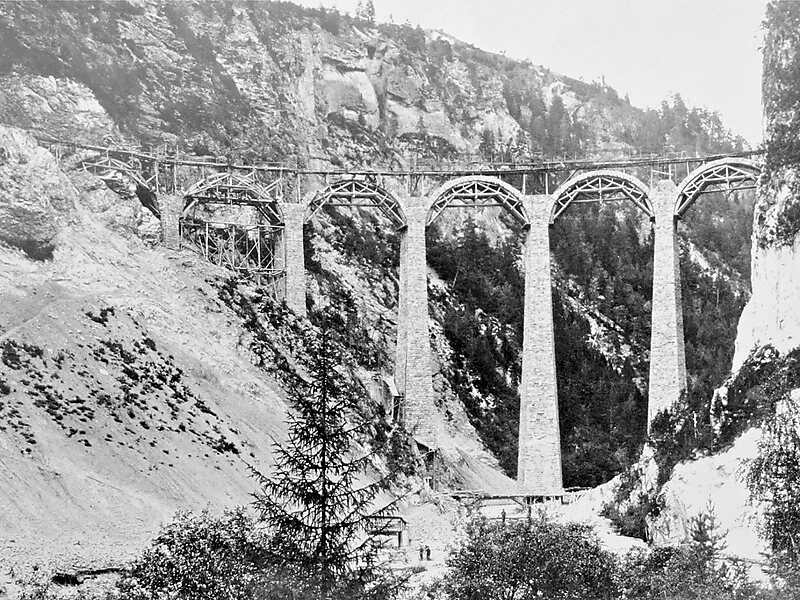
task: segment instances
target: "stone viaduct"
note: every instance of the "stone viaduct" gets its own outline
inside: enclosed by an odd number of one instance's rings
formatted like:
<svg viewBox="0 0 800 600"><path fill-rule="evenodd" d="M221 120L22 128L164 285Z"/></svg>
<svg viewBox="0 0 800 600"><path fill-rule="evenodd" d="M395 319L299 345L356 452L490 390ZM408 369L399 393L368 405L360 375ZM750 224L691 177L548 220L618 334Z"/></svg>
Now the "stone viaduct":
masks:
<svg viewBox="0 0 800 600"><path fill-rule="evenodd" d="M169 178L156 163L152 177L136 173L147 170L148 156L139 155L135 165L107 152L83 161L84 167L105 178L135 176L131 184L139 195L159 199L148 207L161 219L165 245L175 248L188 240L208 258L238 256L219 263L234 269L267 262L270 270L279 276L276 290L296 313L306 315L306 281L302 228L326 205L376 208L401 234L398 325L394 380L403 400L402 421L409 432L425 447L437 448L437 439L429 325L425 230L448 208L502 207L524 235L524 318L518 468L518 495L529 497L550 497L563 495L556 375L551 283L550 228L574 203L630 201L653 222L655 238L648 410L648 422L679 399L687 386L682 314L677 221L706 192L754 188L760 169L749 156L738 155L708 159L686 159L687 176L677 185L670 178L649 185L620 168L593 168L606 165L589 164L576 167L555 191L549 192L546 177L537 194L529 194L526 176L534 171L506 170L490 172L373 173L305 172L318 184L304 195L297 184L291 199L279 186L286 173L264 179L255 169L221 167L185 189L158 183ZM213 221L196 211L208 203L226 206L244 205L257 211L258 224ZM508 181L522 173L522 191ZM436 185L410 185L411 178ZM276 241L272 245L260 243L261 235ZM172 166L172 182L177 182L177 164ZM690 171L689 160L699 164Z"/></svg>

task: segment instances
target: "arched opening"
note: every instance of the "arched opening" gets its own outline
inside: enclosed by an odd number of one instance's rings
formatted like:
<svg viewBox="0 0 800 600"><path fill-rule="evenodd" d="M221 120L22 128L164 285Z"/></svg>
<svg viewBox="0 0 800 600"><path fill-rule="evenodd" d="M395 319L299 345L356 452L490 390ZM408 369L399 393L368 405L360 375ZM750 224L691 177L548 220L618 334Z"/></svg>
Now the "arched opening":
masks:
<svg viewBox="0 0 800 600"><path fill-rule="evenodd" d="M739 318L750 295L751 239L756 195L754 191L760 172L759 164L749 159L734 157L704 163L694 170L679 184L674 207L677 231L681 246L680 258L681 298L688 387L686 396L687 410L696 415L693 435L700 443L713 438L711 417L714 390L722 384L728 376L733 358ZM730 433L719 430L724 440ZM738 407L727 407L734 413Z"/></svg>
<svg viewBox="0 0 800 600"><path fill-rule="evenodd" d="M500 179L491 177L473 176L465 176L448 182L438 188L434 193L429 211L427 225L431 225L442 213L447 208L503 208L524 228L530 223L523 204L522 195L514 188Z"/></svg>
<svg viewBox="0 0 800 600"><path fill-rule="evenodd" d="M265 186L258 181L255 173L245 174L225 172L213 174L194 184L184 193L184 205L180 219L181 238L212 263L239 273L245 273L253 276L262 284L276 286L283 273L284 262L279 243L283 227L283 217L272 186Z"/></svg>
<svg viewBox="0 0 800 600"><path fill-rule="evenodd" d="M504 471L510 476L517 475L520 408L519 392L523 341L525 275L520 263L524 234L531 222L522 193L498 177L468 176L446 181L431 194L426 219L427 264L436 275L429 281L430 299L443 329L430 332L436 347L451 349L455 369L439 375L442 379L434 387L447 386L459 398L483 442L496 454Z"/></svg>
<svg viewBox="0 0 800 600"><path fill-rule="evenodd" d="M678 188L678 195L675 207L675 216L682 217L686 212L702 195L722 191L730 193L742 190L754 189L760 172L759 166L752 160L744 158L725 158L703 164L687 175Z"/></svg>
<svg viewBox="0 0 800 600"><path fill-rule="evenodd" d="M638 207L650 218L654 218L654 212L648 196L649 188L642 181L635 177L619 171L592 171L573 177L560 186L553 194L553 208L551 214L551 225L572 204L603 202L607 201L628 200Z"/></svg>
<svg viewBox="0 0 800 600"><path fill-rule="evenodd" d="M405 227L406 221L402 208L396 198L379 184L375 178L369 177L350 177L335 181L321 190L313 194L307 202L307 209L306 222L310 221L314 214L325 206L334 207L349 207L376 208L389 219L394 226L399 229Z"/></svg>
<svg viewBox="0 0 800 600"><path fill-rule="evenodd" d="M337 179L308 194L302 203L303 217L301 258L303 269L312 277L302 282L303 298L310 318L314 323L319 309L326 307L333 309L344 320L342 329L346 343L361 366L373 372L377 381L392 383L372 389L376 402L383 407L390 422L397 422L401 419L399 396L392 380L391 358L386 351L394 334L394 324L386 316L386 311L399 310L396 301L400 291L392 284L399 281L400 237L407 224L405 211L397 197L387 189L378 175L361 174ZM377 290L385 290L377 304L365 301ZM362 275L354 278L351 265L357 265ZM336 235L325 234L335 227Z"/></svg>
<svg viewBox="0 0 800 600"><path fill-rule="evenodd" d="M553 319L564 481L566 487L599 485L614 476L636 457L647 427L647 382L653 282L653 236L650 222L654 215L650 188L639 179L627 173L602 170L580 174L568 180L554 192L551 211L550 249L555 259L556 269L553 284Z"/></svg>

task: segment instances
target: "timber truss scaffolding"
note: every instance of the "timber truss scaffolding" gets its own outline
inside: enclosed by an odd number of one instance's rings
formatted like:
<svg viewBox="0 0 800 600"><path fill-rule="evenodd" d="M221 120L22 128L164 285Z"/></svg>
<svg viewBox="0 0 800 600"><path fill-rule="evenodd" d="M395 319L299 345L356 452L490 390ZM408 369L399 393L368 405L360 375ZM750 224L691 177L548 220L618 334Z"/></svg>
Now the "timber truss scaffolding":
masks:
<svg viewBox="0 0 800 600"><path fill-rule="evenodd" d="M284 262L277 254L281 227L269 225L245 225L233 222L200 220L185 218L181 222L181 231L182 239L211 263L237 272L252 274L270 279L280 276L283 270L279 267Z"/></svg>
<svg viewBox="0 0 800 600"><path fill-rule="evenodd" d="M279 206L281 196L283 180L279 178L264 186L258 181L256 171L245 174L226 172L220 172L209 176L191 186L184 194L185 201L184 216L200 205L253 206L271 225L280 225L283 221Z"/></svg>
<svg viewBox="0 0 800 600"><path fill-rule="evenodd" d="M323 189L313 194L308 201L306 221L310 220L312 216L324 206L339 207L371 207L378 208L398 229L405 227L406 223L405 215L397 199L380 185L376 177L359 176L343 178L333 182Z"/></svg>
<svg viewBox="0 0 800 600"><path fill-rule="evenodd" d="M235 272L252 276L261 284L274 289L275 295L279 295L280 281L284 273L284 259L280 250L283 227L283 219L279 204L282 193L282 179L278 178L266 184L258 180L257 172L241 173L225 172L212 174L191 186L184 194L184 205L180 220L180 238L212 263ZM216 216L221 213L230 218L222 220Z"/></svg>
<svg viewBox="0 0 800 600"><path fill-rule="evenodd" d="M429 211L427 225L431 224L445 209L454 208L475 208L500 207L505 209L523 227L529 225L529 220L523 204L522 196L515 188L499 179L479 176L464 176L447 183L434 192L433 201Z"/></svg>
<svg viewBox="0 0 800 600"><path fill-rule="evenodd" d="M622 172L612 171L594 171L570 179L555 192L551 217L551 224L573 203L599 202L625 200L631 201L638 207L650 218L654 219L654 212L648 196L648 187L638 179Z"/></svg>
<svg viewBox="0 0 800 600"><path fill-rule="evenodd" d="M760 172L760 168L754 161L740 158L738 159L721 159L701 165L686 177L679 187L678 196L675 209L676 216L682 217L685 213L701 195L717 191L734 192L738 190L755 189Z"/></svg>

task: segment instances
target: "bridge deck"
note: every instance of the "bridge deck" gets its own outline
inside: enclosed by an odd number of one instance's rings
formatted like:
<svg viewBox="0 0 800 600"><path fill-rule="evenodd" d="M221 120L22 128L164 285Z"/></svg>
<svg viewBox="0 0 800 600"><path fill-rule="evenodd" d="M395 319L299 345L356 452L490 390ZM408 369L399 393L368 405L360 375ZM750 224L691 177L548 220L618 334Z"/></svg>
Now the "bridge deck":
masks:
<svg viewBox="0 0 800 600"><path fill-rule="evenodd" d="M153 151L138 147L110 147L66 141L32 132L35 138L42 143L83 149L110 155L122 156L147 162L186 167L271 172L289 175L333 177L347 176L400 177L406 176L453 177L476 175L500 177L507 176L590 170L617 169L621 170L639 167L653 167L707 162L727 158L752 158L763 154L765 150L756 150L734 153L699 156L678 155L672 156L646 155L604 160L571 158L551 159L525 163L449 162L438 163L433 167L398 169L307 169L293 165L274 163L246 164L229 162L226 158L204 157L160 150Z"/></svg>

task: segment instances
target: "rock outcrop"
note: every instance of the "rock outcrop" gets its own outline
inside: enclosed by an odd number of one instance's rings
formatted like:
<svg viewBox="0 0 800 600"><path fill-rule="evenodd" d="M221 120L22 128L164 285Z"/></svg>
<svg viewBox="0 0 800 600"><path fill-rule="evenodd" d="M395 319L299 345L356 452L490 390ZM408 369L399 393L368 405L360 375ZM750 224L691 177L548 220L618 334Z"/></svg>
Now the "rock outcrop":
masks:
<svg viewBox="0 0 800 600"><path fill-rule="evenodd" d="M94 93L89 87L70 78L27 74L0 75L0 122L12 124L25 129L35 129L49 136L77 142L114 144L121 138L112 119L98 101Z"/></svg>
<svg viewBox="0 0 800 600"><path fill-rule="evenodd" d="M754 245L752 263L752 295L744 310L739 323L736 344L736 349L732 369L738 370L753 350L769 344L775 347L779 352L784 353L800 346L800 273L800 239L790 244L781 244L763 248Z"/></svg>
<svg viewBox="0 0 800 600"><path fill-rule="evenodd" d="M204 4L130 0L97 5L83 3L5 2L0 5L0 20L4 33L0 43L0 121L94 143L125 136L150 145L180 145L190 150L262 160L299 160L311 165L386 164L409 161L414 157L452 159L463 153L526 154L533 126L542 129L535 135L557 141L565 151L574 151L577 135L583 138L579 149L599 154L632 150L648 115L617 96L616 91L598 83L587 84L531 64L482 51L442 33L401 25L369 23L320 9L306 9L283 2Z"/></svg>
<svg viewBox="0 0 800 600"><path fill-rule="evenodd" d="M0 127L0 240L22 249L33 258L49 258L55 246L55 239L61 228L74 219L78 194L68 176L60 171L53 156L22 130L8 127Z"/></svg>
<svg viewBox="0 0 800 600"><path fill-rule="evenodd" d="M753 349L769 344L783 353L800 346L800 261L800 141L800 99L798 95L796 74L800 65L800 38L794 26L800 24L800 12L793 3L774 3L768 18L774 23L767 30L764 55L764 105L767 122L766 139L767 154L765 168L760 184L754 222L752 258L752 297L740 322L733 370L739 368Z"/></svg>

